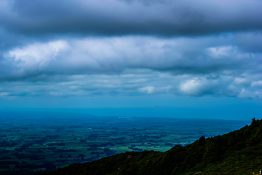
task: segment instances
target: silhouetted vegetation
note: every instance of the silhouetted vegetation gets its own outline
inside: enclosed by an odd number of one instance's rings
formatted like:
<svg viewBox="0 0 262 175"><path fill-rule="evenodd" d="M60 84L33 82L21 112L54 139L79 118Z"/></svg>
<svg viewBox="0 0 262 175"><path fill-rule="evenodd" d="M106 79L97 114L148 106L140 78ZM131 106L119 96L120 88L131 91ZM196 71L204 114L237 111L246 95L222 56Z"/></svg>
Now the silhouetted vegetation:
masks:
<svg viewBox="0 0 262 175"><path fill-rule="evenodd" d="M253 119L251 125L246 126L239 130L220 136L210 138L200 137L200 139L189 145L185 146L177 145L165 153L151 151L139 152L129 152L101 159L90 163L82 164L77 164L46 174L51 175L201 175L241 175L258 174L262 168L262 121L260 120Z"/></svg>

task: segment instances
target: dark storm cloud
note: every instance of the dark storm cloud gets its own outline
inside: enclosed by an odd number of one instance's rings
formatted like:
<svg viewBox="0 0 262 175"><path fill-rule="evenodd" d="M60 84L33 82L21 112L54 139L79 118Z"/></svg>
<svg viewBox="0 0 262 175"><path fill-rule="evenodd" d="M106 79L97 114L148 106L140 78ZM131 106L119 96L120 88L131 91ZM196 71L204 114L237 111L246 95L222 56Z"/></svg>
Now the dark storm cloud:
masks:
<svg viewBox="0 0 262 175"><path fill-rule="evenodd" d="M168 0L158 1L136 0L106 0L101 2L90 0L59 0L55 1L51 0L11 0L2 0L0 7L0 19L1 23L6 29L28 34L43 34L54 33L58 34L63 33L115 35L132 34L176 35L197 35L220 32L245 31L254 31L262 29L261 11L262 1L258 0L234 0L230 1L220 0L211 1L205 0Z"/></svg>

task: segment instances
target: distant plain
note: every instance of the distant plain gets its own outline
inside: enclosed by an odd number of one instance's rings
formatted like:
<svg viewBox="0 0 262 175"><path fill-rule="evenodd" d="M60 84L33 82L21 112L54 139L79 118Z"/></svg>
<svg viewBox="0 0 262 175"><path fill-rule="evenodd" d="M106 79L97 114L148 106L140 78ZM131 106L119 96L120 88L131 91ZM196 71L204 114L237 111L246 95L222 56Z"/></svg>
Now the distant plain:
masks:
<svg viewBox="0 0 262 175"><path fill-rule="evenodd" d="M248 123L248 121L226 120L188 119L180 119L161 117L127 117L111 116L105 117L91 116L86 114L62 113L58 112L50 113L33 113L27 112L21 113L10 112L6 113L1 113L0 120L0 172L14 170L27 171L50 170L68 165L74 163L79 163L91 161L104 157L128 151L141 151L148 150L165 151L177 144L185 145L193 142L201 136L209 137L229 132L233 130L238 129Z"/></svg>

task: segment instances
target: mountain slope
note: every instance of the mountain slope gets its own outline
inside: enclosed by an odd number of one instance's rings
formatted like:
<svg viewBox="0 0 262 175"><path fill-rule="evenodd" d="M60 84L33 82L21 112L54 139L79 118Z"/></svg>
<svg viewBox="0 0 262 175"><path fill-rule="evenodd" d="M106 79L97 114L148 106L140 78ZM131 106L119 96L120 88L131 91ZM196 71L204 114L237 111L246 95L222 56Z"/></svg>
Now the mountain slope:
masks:
<svg viewBox="0 0 262 175"><path fill-rule="evenodd" d="M246 126L241 129L227 134L206 139L203 137L191 144L186 146L181 146L177 145L168 151L163 153L151 151L147 151L139 153L133 152L120 154L89 163L83 164L71 165L71 166L48 173L48 175L201 175L246 175L256 173L258 174L262 166L262 120L256 120L254 119L251 125Z"/></svg>

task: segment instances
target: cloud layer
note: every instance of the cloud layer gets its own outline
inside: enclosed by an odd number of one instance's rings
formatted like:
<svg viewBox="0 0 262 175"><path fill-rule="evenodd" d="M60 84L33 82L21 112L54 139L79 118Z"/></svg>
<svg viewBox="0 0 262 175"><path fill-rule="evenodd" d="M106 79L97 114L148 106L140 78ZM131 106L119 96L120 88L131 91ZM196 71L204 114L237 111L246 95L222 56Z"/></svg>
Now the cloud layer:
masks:
<svg viewBox="0 0 262 175"><path fill-rule="evenodd" d="M161 93L183 94L196 96L205 95L239 96L244 97L262 97L261 84L260 80L261 74L261 52L258 48L257 52L249 51L247 42L242 43L242 38L246 38L245 34L195 38L179 38L167 39L151 37L122 37L67 39L44 42L35 42L24 46L12 48L3 53L3 58L0 65L6 68L1 70L1 80L7 84L11 82L15 84L19 82L19 86L29 86L27 94L32 95L38 91L37 88L47 88L51 95L57 94L72 95L76 93L89 94L117 93L137 94L142 93L148 94ZM55 84L56 88L48 89L48 83ZM36 86L31 82L40 82L41 86ZM70 93L72 89L70 87L77 89ZM68 85L68 88L59 86L63 86ZM60 89L68 89L63 91Z"/></svg>
<svg viewBox="0 0 262 175"><path fill-rule="evenodd" d="M65 0L61 1L41 0L1 0L0 5L0 84L0 97L21 96L78 96L112 94L137 95L169 94L195 96L201 96L205 95L256 98L262 98L262 27L261 12L262 1L256 0L209 1L205 0L161 0L106 0L102 3L91 0Z"/></svg>

